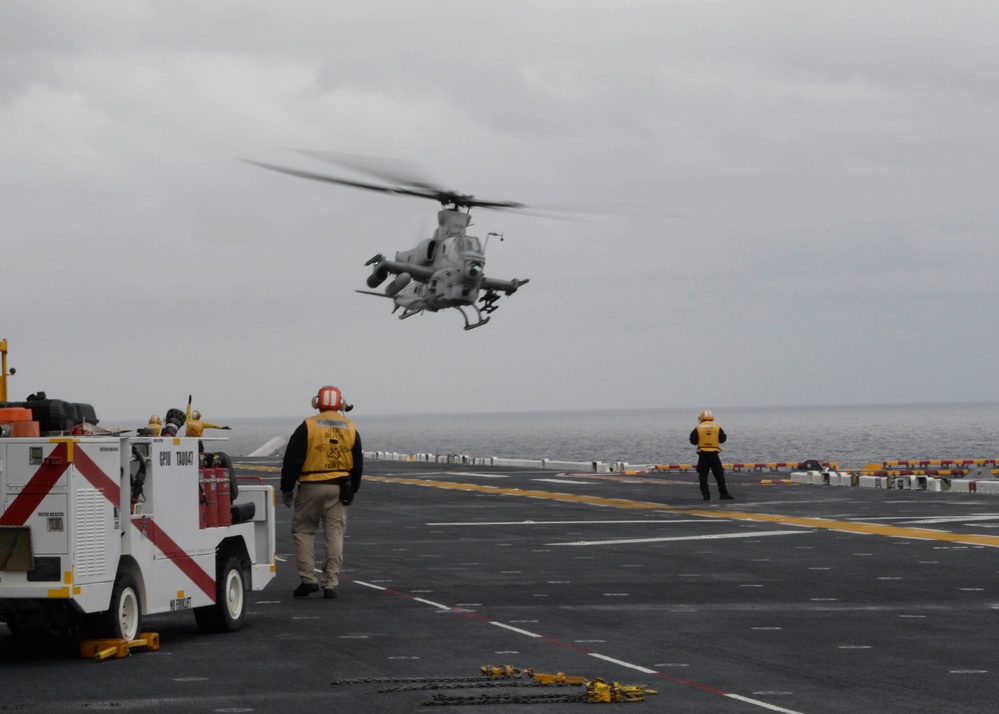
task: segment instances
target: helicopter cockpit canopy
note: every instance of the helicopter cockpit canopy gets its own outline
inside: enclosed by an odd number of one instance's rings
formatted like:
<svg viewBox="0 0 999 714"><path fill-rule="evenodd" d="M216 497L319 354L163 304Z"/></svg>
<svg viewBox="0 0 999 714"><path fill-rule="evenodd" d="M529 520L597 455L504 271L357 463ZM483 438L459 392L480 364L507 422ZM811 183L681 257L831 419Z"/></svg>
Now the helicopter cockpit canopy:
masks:
<svg viewBox="0 0 999 714"><path fill-rule="evenodd" d="M462 252L470 252L482 253L483 251L480 239L474 236L466 235L455 240L454 245Z"/></svg>

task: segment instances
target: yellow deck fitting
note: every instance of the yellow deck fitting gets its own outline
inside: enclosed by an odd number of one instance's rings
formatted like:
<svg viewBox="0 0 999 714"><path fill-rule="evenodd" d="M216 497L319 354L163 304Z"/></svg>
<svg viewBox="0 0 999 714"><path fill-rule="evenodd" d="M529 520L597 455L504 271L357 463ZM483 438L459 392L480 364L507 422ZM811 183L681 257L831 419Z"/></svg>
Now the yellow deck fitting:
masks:
<svg viewBox="0 0 999 714"><path fill-rule="evenodd" d="M617 682L610 684L601 679L590 680L580 676L569 676L561 672L553 674L535 672L531 669L517 669L507 665L503 667L483 666L480 670L481 676L496 677L518 677L522 675L528 676L537 685L581 685L585 687L585 702L592 703L638 702L644 701L646 695L656 695L658 690L632 685L622 685Z"/></svg>
<svg viewBox="0 0 999 714"><path fill-rule="evenodd" d="M532 681L539 684L579 684L583 685L587 684L586 678L575 676L568 676L561 672L555 674L536 673L532 677Z"/></svg>
<svg viewBox="0 0 999 714"><path fill-rule="evenodd" d="M136 639L130 640L120 638L83 640L80 645L80 658L102 661L109 658L123 658L129 655L131 650L142 651L155 651L159 649L160 642L158 633L141 633Z"/></svg>
<svg viewBox="0 0 999 714"><path fill-rule="evenodd" d="M531 676L531 670L520 670L508 665L501 667L487 666L480 667L480 674L483 676L492 677L507 678L518 677L524 674Z"/></svg>
<svg viewBox="0 0 999 714"><path fill-rule="evenodd" d="M586 684L586 702L591 703L632 702L640 702L644 700L646 694L657 694L656 690L636 686L622 685L616 682L608 684L600 678Z"/></svg>

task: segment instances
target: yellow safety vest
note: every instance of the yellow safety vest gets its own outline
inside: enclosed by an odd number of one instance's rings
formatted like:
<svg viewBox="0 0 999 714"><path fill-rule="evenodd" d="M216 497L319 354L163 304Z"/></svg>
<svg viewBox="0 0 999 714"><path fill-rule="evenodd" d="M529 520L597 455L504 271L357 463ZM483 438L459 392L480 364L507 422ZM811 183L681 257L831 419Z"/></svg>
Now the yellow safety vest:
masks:
<svg viewBox="0 0 999 714"><path fill-rule="evenodd" d="M697 452L721 452L719 437L720 427L713 421L703 421L696 428L698 435L698 441Z"/></svg>
<svg viewBox="0 0 999 714"><path fill-rule="evenodd" d="M152 436L160 436L162 429L162 424L151 422L147 425L147 429L151 432Z"/></svg>
<svg viewBox="0 0 999 714"><path fill-rule="evenodd" d="M186 427L185 436L201 438L205 428L223 429L223 426L192 419L186 422Z"/></svg>
<svg viewBox="0 0 999 714"><path fill-rule="evenodd" d="M356 428L353 422L335 411L326 411L305 420L307 431L307 451L299 478L299 482L326 481L347 476L353 467L352 451L355 441Z"/></svg>

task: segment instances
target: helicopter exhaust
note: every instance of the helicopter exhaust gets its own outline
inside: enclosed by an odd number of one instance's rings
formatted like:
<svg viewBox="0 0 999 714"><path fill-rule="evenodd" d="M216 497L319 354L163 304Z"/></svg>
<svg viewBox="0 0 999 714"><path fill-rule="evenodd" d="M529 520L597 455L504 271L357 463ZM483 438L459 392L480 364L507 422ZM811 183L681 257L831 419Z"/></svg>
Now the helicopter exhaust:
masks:
<svg viewBox="0 0 999 714"><path fill-rule="evenodd" d="M397 275L385 289L385 295L388 297L394 297L411 282L412 276L408 273L403 272Z"/></svg>

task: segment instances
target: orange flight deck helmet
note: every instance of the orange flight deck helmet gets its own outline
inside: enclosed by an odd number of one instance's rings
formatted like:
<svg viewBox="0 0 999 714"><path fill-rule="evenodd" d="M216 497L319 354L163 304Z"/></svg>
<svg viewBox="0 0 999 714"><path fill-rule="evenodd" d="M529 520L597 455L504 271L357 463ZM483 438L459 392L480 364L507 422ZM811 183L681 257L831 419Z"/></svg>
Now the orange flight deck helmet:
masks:
<svg viewBox="0 0 999 714"><path fill-rule="evenodd" d="M711 421L714 419L712 410L706 409L701 412L699 419L701 421Z"/></svg>
<svg viewBox="0 0 999 714"><path fill-rule="evenodd" d="M321 388L316 396L312 397L312 407L323 411L330 411L328 410L340 411L343 407L343 400L341 391L337 387L328 385Z"/></svg>

